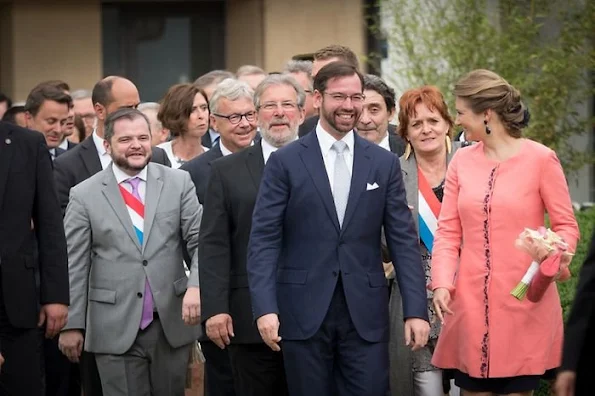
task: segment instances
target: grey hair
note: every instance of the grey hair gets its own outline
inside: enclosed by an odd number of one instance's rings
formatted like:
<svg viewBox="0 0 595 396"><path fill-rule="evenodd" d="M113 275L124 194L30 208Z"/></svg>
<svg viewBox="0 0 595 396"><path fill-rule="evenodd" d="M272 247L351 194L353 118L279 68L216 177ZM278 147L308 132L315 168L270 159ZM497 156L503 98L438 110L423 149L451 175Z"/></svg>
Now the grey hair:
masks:
<svg viewBox="0 0 595 396"><path fill-rule="evenodd" d="M193 84L199 88L204 90L204 88L214 84L217 84L222 81L228 78L233 78L235 77L233 73L229 71L225 70L214 70L202 75L195 80Z"/></svg>
<svg viewBox="0 0 595 396"><path fill-rule="evenodd" d="M71 97L73 101L76 100L91 98L92 96L92 90L80 89L76 90L71 93Z"/></svg>
<svg viewBox="0 0 595 396"><path fill-rule="evenodd" d="M146 112L151 112L151 111L155 113L155 123L158 129L162 129L162 122L158 119L157 115L159 111L160 107L160 104L156 102L143 102L143 103L138 104L137 109L142 112L146 115Z"/></svg>
<svg viewBox="0 0 595 396"><path fill-rule="evenodd" d="M305 60L291 60L284 66L284 73L304 73L311 77L313 62Z"/></svg>
<svg viewBox="0 0 595 396"><path fill-rule="evenodd" d="M238 80L229 78L224 80L218 84L209 102L209 109L212 114L218 112L219 102L223 99L234 101L244 98L248 99L252 101L254 96L254 92L250 86L245 82Z"/></svg>
<svg viewBox="0 0 595 396"><path fill-rule="evenodd" d="M260 105L260 101L261 97L265 91L269 88L273 86L284 85L292 87L295 91L297 95L297 102L299 109L303 108L305 102L306 96L305 92L303 89L295 79L294 77L288 74L274 74L266 77L256 88L254 95L254 103L257 110L259 109Z"/></svg>
<svg viewBox="0 0 595 396"><path fill-rule="evenodd" d="M236 72L236 77L239 77L249 75L266 75L267 73L261 68L257 66L251 65L244 65L240 67L239 67Z"/></svg>
<svg viewBox="0 0 595 396"><path fill-rule="evenodd" d="M150 134L150 123L146 115L137 109L131 108L121 108L110 114L108 116L105 121L104 132L104 139L111 143L111 140L114 135L114 127L117 121L124 119L131 121L133 121L136 119L141 118L145 120Z"/></svg>

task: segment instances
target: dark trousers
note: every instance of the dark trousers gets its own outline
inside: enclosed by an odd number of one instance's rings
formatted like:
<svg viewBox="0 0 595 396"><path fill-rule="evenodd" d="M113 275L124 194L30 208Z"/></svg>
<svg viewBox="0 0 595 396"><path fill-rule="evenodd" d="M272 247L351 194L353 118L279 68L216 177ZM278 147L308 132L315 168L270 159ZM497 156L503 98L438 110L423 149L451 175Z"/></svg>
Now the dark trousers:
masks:
<svg viewBox="0 0 595 396"><path fill-rule="evenodd" d="M282 340L282 347L290 396L334 395L341 396L387 396L389 389L389 368L388 341L375 343L367 342L359 336L352 321L347 305L341 280L338 281L328 312L320 328L311 339L297 341L289 340Z"/></svg>
<svg viewBox="0 0 595 396"><path fill-rule="evenodd" d="M205 396L236 396L232 371L229 357L227 349L221 349L210 341L200 341L201 348L206 361L205 362L204 387L205 391Z"/></svg>
<svg viewBox="0 0 595 396"><path fill-rule="evenodd" d="M273 351L264 343L258 344L232 344L227 347L229 353L236 391L237 396L285 396L289 395L286 380L282 353Z"/></svg>
<svg viewBox="0 0 595 396"><path fill-rule="evenodd" d="M52 339L45 339L43 342L44 349L45 379L45 388L46 386L45 396L81 396L81 386L79 365L70 362L62 352L58 349L58 341L59 335Z"/></svg>
<svg viewBox="0 0 595 396"><path fill-rule="evenodd" d="M1 288L0 289L0 350L5 360L0 372L0 396L43 396L42 356L43 358L42 334L38 328L30 329L21 329L13 327L8 320Z"/></svg>
<svg viewBox="0 0 595 396"><path fill-rule="evenodd" d="M102 386L94 354L83 351L80 360L80 374L84 396L103 396Z"/></svg>

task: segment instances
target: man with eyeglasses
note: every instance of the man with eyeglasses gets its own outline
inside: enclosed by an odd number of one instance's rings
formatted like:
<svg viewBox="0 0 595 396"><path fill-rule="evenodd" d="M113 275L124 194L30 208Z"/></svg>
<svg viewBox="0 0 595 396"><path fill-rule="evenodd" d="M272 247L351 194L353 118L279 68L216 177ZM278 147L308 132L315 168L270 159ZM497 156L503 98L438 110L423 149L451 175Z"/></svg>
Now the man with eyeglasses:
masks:
<svg viewBox="0 0 595 396"><path fill-rule="evenodd" d="M425 281L412 215L408 207L398 157L357 135L354 130L361 113L364 100L362 75L355 66L342 62L333 62L321 68L314 80L314 103L320 110L320 120L314 132L271 154L264 170L253 214L247 257L247 272L253 315L264 342L274 351L282 350L287 381L292 396L329 395L352 395L385 396L389 390L389 359L388 352L389 330L388 294L379 245L381 230L383 226L402 295L406 343L415 350L425 346L429 333Z"/></svg>
<svg viewBox="0 0 595 396"><path fill-rule="evenodd" d="M226 79L218 84L210 100L210 125L220 133L219 143L213 146L209 151L182 165L180 169L188 171L195 185L199 202L204 205L207 192L207 185L211 171L211 165L215 160L238 152L252 144L256 134L257 120L257 113L253 101L254 91L244 82L233 79ZM205 366L205 396L235 396L234 383L227 349L222 349L208 339L205 334L200 340L202 350L206 359ZM203 217L207 214L203 209ZM185 255L187 261L190 257Z"/></svg>
<svg viewBox="0 0 595 396"><path fill-rule="evenodd" d="M199 252L202 311L202 320L205 324L207 336L220 348L228 349L238 396L288 395L282 354L269 348L263 341L253 320L246 269L247 250L255 201L265 165L271 154L280 148L296 140L299 126L304 118L305 93L294 78L288 75L270 75L257 86L254 97L262 139L251 147L212 163L200 233L201 237L201 248Z"/></svg>

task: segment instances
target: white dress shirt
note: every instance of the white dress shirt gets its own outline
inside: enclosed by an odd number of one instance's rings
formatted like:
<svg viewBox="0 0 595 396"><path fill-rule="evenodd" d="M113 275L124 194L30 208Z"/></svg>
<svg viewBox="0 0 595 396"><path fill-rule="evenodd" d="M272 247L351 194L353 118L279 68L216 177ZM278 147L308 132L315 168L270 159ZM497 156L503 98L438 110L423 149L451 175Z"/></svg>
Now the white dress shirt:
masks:
<svg viewBox="0 0 595 396"><path fill-rule="evenodd" d="M146 189L147 173L147 169L146 165L136 176L131 176L127 174L116 165L114 164L112 167L113 172L116 179L117 183L123 187L128 191L132 193L132 187L130 183L124 182L132 178L137 177L141 179L141 181L138 186L138 191L140 196L143 203L145 202Z"/></svg>
<svg viewBox="0 0 595 396"><path fill-rule="evenodd" d="M65 137L62 142L58 145L58 147L64 150L68 150L68 141Z"/></svg>
<svg viewBox="0 0 595 396"><path fill-rule="evenodd" d="M264 163L266 164L271 154L277 150L278 148L274 146L269 143L264 139L261 140L261 141Z"/></svg>
<svg viewBox="0 0 595 396"><path fill-rule="evenodd" d="M54 161L56 158L56 150L55 148L51 148L47 150L49 151L52 161Z"/></svg>
<svg viewBox="0 0 595 396"><path fill-rule="evenodd" d="M323 129L319 121L316 128L316 132L324 162L331 189L333 189L334 181L334 166L337 153L332 149L332 146L336 139ZM351 176L353 172L354 136L354 131L350 130L341 140L347 144L347 149L344 151L343 156L346 162L349 173Z"/></svg>
<svg viewBox="0 0 595 396"><path fill-rule="evenodd" d="M386 135L378 145L388 151L391 151L390 146L389 140L389 136L388 131Z"/></svg>
<svg viewBox="0 0 595 396"><path fill-rule="evenodd" d="M229 149L225 147L221 139L220 139L218 144L219 144L223 157L233 154ZM254 144L254 139L250 144L250 146L253 146Z"/></svg>
<svg viewBox="0 0 595 396"><path fill-rule="evenodd" d="M112 161L111 156L107 153L103 143L104 139L98 136L95 129L92 134L92 137L98 153L102 168L102 169L106 169Z"/></svg>

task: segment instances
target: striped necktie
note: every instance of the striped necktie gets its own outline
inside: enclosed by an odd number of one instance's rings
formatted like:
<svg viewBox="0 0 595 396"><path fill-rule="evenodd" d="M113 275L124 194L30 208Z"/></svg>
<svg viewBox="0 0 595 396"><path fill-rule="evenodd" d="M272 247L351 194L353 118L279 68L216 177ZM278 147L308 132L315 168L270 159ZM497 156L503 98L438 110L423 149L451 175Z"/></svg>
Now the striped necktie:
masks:
<svg viewBox="0 0 595 396"><path fill-rule="evenodd" d="M132 192L130 192L120 184L119 188L122 195L132 222L134 230L139 240L141 247L143 243L144 215L144 206L138 190L141 179L137 177L135 177L125 181L132 187ZM142 315L140 325L140 329L143 330L153 321L153 307L154 307L152 294L149 282L147 277L145 284Z"/></svg>

